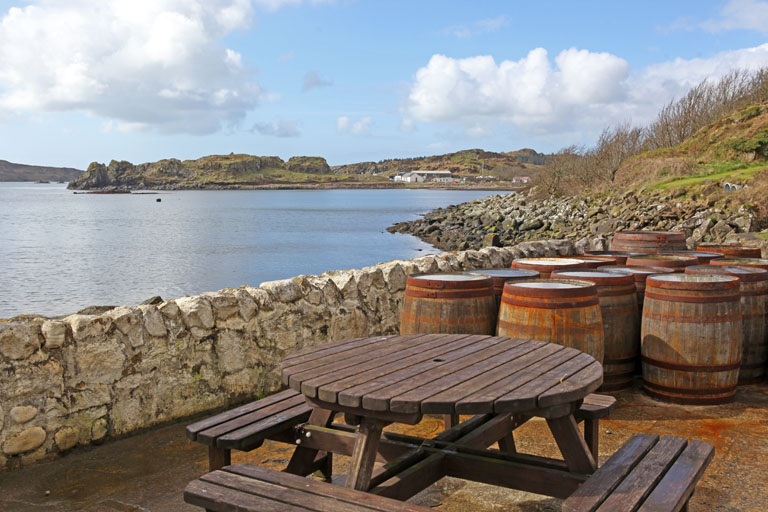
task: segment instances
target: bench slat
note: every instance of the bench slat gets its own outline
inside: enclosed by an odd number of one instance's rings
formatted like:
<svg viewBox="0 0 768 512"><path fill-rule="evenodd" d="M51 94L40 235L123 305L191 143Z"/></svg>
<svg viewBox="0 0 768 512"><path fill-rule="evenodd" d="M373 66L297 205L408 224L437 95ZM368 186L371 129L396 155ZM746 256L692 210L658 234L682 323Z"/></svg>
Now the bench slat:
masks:
<svg viewBox="0 0 768 512"><path fill-rule="evenodd" d="M194 480L187 485L184 492L184 499L187 503L204 508L209 511L220 512L239 512L248 511L271 512L312 512L309 509L287 505L283 503L261 498L238 491L222 487L215 484L198 480Z"/></svg>
<svg viewBox="0 0 768 512"><path fill-rule="evenodd" d="M330 497L306 492L302 489L289 488L260 480L224 471L215 471L201 477L201 480L231 489L250 494L258 498L262 498L288 505L300 507L319 512L360 512L361 510L372 511L377 509L346 502L335 497Z"/></svg>
<svg viewBox="0 0 768 512"><path fill-rule="evenodd" d="M631 471L659 440L659 436L650 434L639 434L634 436L609 458L599 470L594 474L575 492L563 503L563 512L593 512L602 502Z"/></svg>
<svg viewBox="0 0 768 512"><path fill-rule="evenodd" d="M623 510L628 512L635 511L668 469L674 462L687 445L687 439L671 436L667 436L658 442L606 499L597 511L608 511Z"/></svg>
<svg viewBox="0 0 768 512"><path fill-rule="evenodd" d="M413 512L430 512L432 509L375 495L328 483L310 479L288 473L275 471L264 467L248 464L240 464L225 468L225 471L241 475L291 489L298 490L319 496L330 497L350 503L359 503L364 502L367 507L384 512L392 511Z"/></svg>
<svg viewBox="0 0 768 512"><path fill-rule="evenodd" d="M295 396L231 420L206 429L197 433L197 441L205 444L212 445L219 438L225 435L251 425L255 424L272 416L294 408L298 406L303 406L308 410L310 410L302 395L298 394Z"/></svg>
<svg viewBox="0 0 768 512"><path fill-rule="evenodd" d="M187 438L193 441L197 441L197 434L202 431L220 424L237 418L249 413L256 411L299 395L299 393L291 389L285 390L221 413L191 424L186 427Z"/></svg>
<svg viewBox="0 0 768 512"><path fill-rule="evenodd" d="M578 420L585 419L599 419L607 416L616 408L616 399L611 396L592 393L586 396L582 404L575 414Z"/></svg>
<svg viewBox="0 0 768 512"><path fill-rule="evenodd" d="M235 430L216 438L216 444L219 448L246 451L253 449L257 443L269 436L287 429L296 424L308 421L312 408L304 403L302 403L289 409L275 413L264 419Z"/></svg>
<svg viewBox="0 0 768 512"><path fill-rule="evenodd" d="M696 484L711 461L714 455L714 448L711 444L696 440L691 440L688 446L654 489L640 508L640 512L648 512L669 511L676 512L682 509L695 488Z"/></svg>

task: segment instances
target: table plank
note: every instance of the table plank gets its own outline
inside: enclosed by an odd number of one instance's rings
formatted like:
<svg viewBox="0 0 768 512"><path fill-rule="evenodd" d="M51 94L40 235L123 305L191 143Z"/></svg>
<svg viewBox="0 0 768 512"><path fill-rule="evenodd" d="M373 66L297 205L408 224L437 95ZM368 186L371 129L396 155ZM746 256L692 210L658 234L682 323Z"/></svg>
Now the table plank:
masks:
<svg viewBox="0 0 768 512"><path fill-rule="evenodd" d="M212 483L199 480L194 480L187 485L184 492L184 498L187 503L211 510L234 512L253 510L257 507L260 512L312 512L312 509L288 505L283 503L278 503L268 499L259 497ZM215 503L217 508L211 509L211 500Z"/></svg>
<svg viewBox="0 0 768 512"><path fill-rule="evenodd" d="M529 351L531 345L539 346L540 342L528 341L517 345L491 358L481 361L452 374L447 375L407 392L393 397L390 401L390 410L400 412L411 412L420 411L424 400L441 392L455 387L476 376L490 371L494 368L519 357ZM443 411L435 406L434 413L449 413L455 411L452 403L449 410Z"/></svg>
<svg viewBox="0 0 768 512"><path fill-rule="evenodd" d="M557 365L545 373L539 373L525 384L502 396L494 402L494 411L498 413L507 412L516 412L538 408L538 396L549 389L560 383L560 380L578 371L595 361L593 357L573 349L565 349L575 351L576 355ZM551 360L545 360L549 366ZM564 351L557 355L563 354Z"/></svg>
<svg viewBox="0 0 768 512"><path fill-rule="evenodd" d="M504 338L496 338L502 341L497 344L469 354L446 364L436 365L417 365L405 372L399 372L375 379L363 389L354 391L362 395L362 407L367 410L384 411L389 409L391 397L417 388L445 375L452 374L476 363L495 357L509 348L508 342L513 340ZM351 394L352 390L348 390L343 394Z"/></svg>
<svg viewBox="0 0 768 512"><path fill-rule="evenodd" d="M545 408L577 400L598 389L603 381L603 367L596 360L572 375L568 376L561 382L538 396L538 407Z"/></svg>
<svg viewBox="0 0 768 512"><path fill-rule="evenodd" d="M472 345L476 340L468 335L455 335L449 338L438 338L424 344L411 347L388 355L350 369L332 374L328 374L302 382L302 390L306 389L308 394L315 392L317 397L328 402L336 402L336 396L338 392L361 383L365 383L372 378L389 370L397 370L431 358L438 358L445 352L468 345ZM321 391L317 390L318 386L322 386Z"/></svg>
<svg viewBox="0 0 768 512"><path fill-rule="evenodd" d="M341 340L320 345L305 347L287 355L283 363L285 368L293 366L300 363L330 354L345 350L348 345L352 345L360 343L364 340L369 340L374 343L378 338L382 338L385 336L378 336L376 337L364 337Z"/></svg>

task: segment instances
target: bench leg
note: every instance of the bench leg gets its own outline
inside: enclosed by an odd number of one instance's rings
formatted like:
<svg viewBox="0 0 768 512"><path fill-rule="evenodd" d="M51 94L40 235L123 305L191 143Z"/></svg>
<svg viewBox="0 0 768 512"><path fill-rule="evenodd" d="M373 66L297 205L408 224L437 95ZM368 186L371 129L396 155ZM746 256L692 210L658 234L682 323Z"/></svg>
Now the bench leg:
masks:
<svg viewBox="0 0 768 512"><path fill-rule="evenodd" d="M297 446L289 463L284 471L293 474L301 476L306 476L321 468L315 464L324 456L328 455L328 461L324 467L328 473L322 471L326 479L330 479L330 454L321 453L319 450L307 448L302 446ZM314 408L311 414L308 423L312 425L324 427L329 427L333 421L335 413L329 410Z"/></svg>
<svg viewBox="0 0 768 512"><path fill-rule="evenodd" d="M589 448L595 462L597 462L599 453L599 419L584 419L584 438L586 443Z"/></svg>
<svg viewBox="0 0 768 512"><path fill-rule="evenodd" d="M560 418L547 418L547 422L550 429L564 458L569 471L584 474L592 474L596 469L596 465L591 453L578 427L573 415L568 415Z"/></svg>
<svg viewBox="0 0 768 512"><path fill-rule="evenodd" d="M451 414L443 414L444 426L444 430L448 430L452 428L460 423L460 419L458 414L453 413Z"/></svg>
<svg viewBox="0 0 768 512"><path fill-rule="evenodd" d="M369 488L380 439L385 423L376 419L364 417L359 428L350 463L350 467L346 483L346 487L358 490L367 491Z"/></svg>
<svg viewBox="0 0 768 512"><path fill-rule="evenodd" d="M502 438L498 440L498 444L500 451L510 454L515 454L517 453L515 441L513 433L510 432Z"/></svg>
<svg viewBox="0 0 768 512"><path fill-rule="evenodd" d="M228 449L224 449L213 446L209 446L208 454L209 466L209 471L214 471L231 464L231 451Z"/></svg>

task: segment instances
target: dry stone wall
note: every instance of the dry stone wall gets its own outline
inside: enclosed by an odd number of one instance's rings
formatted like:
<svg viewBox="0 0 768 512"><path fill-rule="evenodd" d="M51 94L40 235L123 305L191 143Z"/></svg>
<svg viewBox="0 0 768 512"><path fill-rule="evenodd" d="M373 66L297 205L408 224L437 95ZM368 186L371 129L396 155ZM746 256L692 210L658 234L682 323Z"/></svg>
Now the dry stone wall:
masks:
<svg viewBox="0 0 768 512"><path fill-rule="evenodd" d="M95 443L164 422L223 407L278 390L280 386L279 365L286 355L299 349L345 338L396 333L407 275L412 273L508 267L514 258L573 254L576 249L604 249L604 239L595 239L589 247L575 247L571 241L528 242L512 247L442 253L405 261L394 261L361 269L337 271L263 283L257 288L247 286L166 301L161 304L117 307L98 315L77 314L55 319L26 314L0 323L0 470L58 456L79 445Z"/></svg>

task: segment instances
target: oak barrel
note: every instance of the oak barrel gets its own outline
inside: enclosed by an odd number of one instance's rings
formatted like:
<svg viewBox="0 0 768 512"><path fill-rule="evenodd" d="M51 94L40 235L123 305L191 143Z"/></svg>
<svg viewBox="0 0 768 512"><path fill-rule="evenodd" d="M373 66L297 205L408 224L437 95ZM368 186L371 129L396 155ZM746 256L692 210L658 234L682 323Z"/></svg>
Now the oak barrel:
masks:
<svg viewBox="0 0 768 512"><path fill-rule="evenodd" d="M602 363L604 352L604 340L602 320L596 286L591 282L579 280L547 279L507 282L504 287L501 305L499 310L497 334L502 336L528 338L550 342L577 349L590 355Z"/></svg>
<svg viewBox="0 0 768 512"><path fill-rule="evenodd" d="M503 289L505 282L510 281L533 279L541 277L538 271L525 269L511 269L481 269L464 271L463 273L488 276L492 279L493 283L494 295L496 299L496 306L500 308L501 297L503 293Z"/></svg>
<svg viewBox="0 0 768 512"><path fill-rule="evenodd" d="M663 231L620 231L615 233L610 245L610 250L646 253L656 253L666 250L687 250L685 234L681 232Z"/></svg>
<svg viewBox="0 0 768 512"><path fill-rule="evenodd" d="M723 274L737 276L740 280L742 324L742 355L739 376L739 384L748 384L761 381L765 375L765 366L768 361L768 327L766 323L766 309L768 298L768 271L756 267L708 265L686 267L686 273L703 274Z"/></svg>
<svg viewBox="0 0 768 512"><path fill-rule="evenodd" d="M697 251L665 251L660 254L665 255L673 255L686 256L693 257L697 259L698 264L703 265L709 264L712 260L724 258L724 255L715 252Z"/></svg>
<svg viewBox="0 0 768 512"><path fill-rule="evenodd" d="M736 244L726 244L705 243L697 245L697 249L710 252L716 252L722 254L726 257L733 258L761 258L761 249L758 247L749 247Z"/></svg>
<svg viewBox="0 0 768 512"><path fill-rule="evenodd" d="M760 268L768 270L768 259L752 258L721 258L723 259L712 260L709 264L715 265L738 266L746 266Z"/></svg>
<svg viewBox="0 0 768 512"><path fill-rule="evenodd" d="M575 256L561 257L564 259L571 259L578 260L583 262L582 268L596 269L600 266L607 265L616 264L616 258L612 257L604 256L579 255Z"/></svg>
<svg viewBox="0 0 768 512"><path fill-rule="evenodd" d="M588 281L596 285L602 319L604 338L604 381L600 391L617 391L631 387L639 357L640 335L640 315L638 309L635 283L633 275L627 272L598 270L569 270L552 272L551 279L572 279Z"/></svg>
<svg viewBox="0 0 768 512"><path fill-rule="evenodd" d="M629 256L644 254L642 253L626 251L590 251L585 253L585 255L590 256L605 256L613 258L617 262L614 264L620 265L624 265Z"/></svg>
<svg viewBox="0 0 768 512"><path fill-rule="evenodd" d="M641 351L643 386L649 395L667 401L684 404L717 404L730 402L735 395L741 358L742 330L739 279L733 276L671 273L651 276L646 281L645 302L641 324Z"/></svg>
<svg viewBox="0 0 768 512"><path fill-rule="evenodd" d="M658 254L647 254L649 255L632 256L627 259L627 265L632 266L640 266L663 267L670 268L677 272L684 272L684 267L698 264L698 258L691 256L670 255Z"/></svg>
<svg viewBox="0 0 768 512"><path fill-rule="evenodd" d="M539 258L523 258L514 260L511 265L511 268L519 268L539 271L541 278L549 278L552 271L556 270L576 268L585 268L585 262L572 258L548 257L543 257Z"/></svg>
<svg viewBox="0 0 768 512"><path fill-rule="evenodd" d="M493 290L493 280L486 276L461 273L410 274L407 279L401 316L400 334L438 333L455 334L486 334L493 335L495 331L497 311Z"/></svg>
<svg viewBox="0 0 768 512"><path fill-rule="evenodd" d="M644 302L644 295L647 277L650 275L661 273L669 273L674 272L672 268L659 267L639 266L616 265L614 266L607 266L599 267L599 270L613 271L628 272L632 274L635 280L637 298L639 314L642 315L642 311Z"/></svg>

